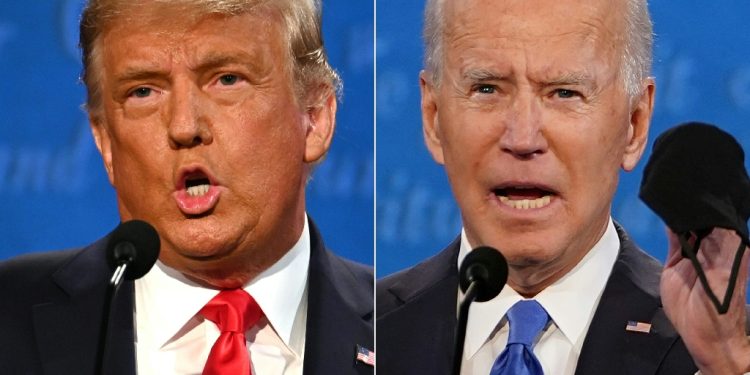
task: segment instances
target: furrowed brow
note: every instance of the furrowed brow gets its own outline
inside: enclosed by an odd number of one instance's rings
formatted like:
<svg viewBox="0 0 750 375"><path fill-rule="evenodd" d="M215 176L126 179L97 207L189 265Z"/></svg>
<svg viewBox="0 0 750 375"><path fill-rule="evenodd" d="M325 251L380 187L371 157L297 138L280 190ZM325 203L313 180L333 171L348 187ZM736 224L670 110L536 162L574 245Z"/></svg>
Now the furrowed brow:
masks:
<svg viewBox="0 0 750 375"><path fill-rule="evenodd" d="M582 86L587 87L592 89L596 89L597 85L595 80L589 75L585 73L581 72L574 72L570 73L567 73L559 77L554 78L543 83L546 86Z"/></svg>
<svg viewBox="0 0 750 375"><path fill-rule="evenodd" d="M481 68L471 69L467 70L463 73L462 78L464 81L475 82L483 82L492 81L507 80L507 77L496 73L490 70Z"/></svg>
<svg viewBox="0 0 750 375"><path fill-rule="evenodd" d="M117 74L116 81L119 83L123 83L142 80L146 80L161 77L166 77L169 73L163 70L154 67L142 66L134 66L126 68L122 73Z"/></svg>
<svg viewBox="0 0 750 375"><path fill-rule="evenodd" d="M247 66L252 69L255 66L253 58L249 54L242 52L236 53L211 53L204 56L200 59L200 63L193 69L197 71L204 71L235 64Z"/></svg>

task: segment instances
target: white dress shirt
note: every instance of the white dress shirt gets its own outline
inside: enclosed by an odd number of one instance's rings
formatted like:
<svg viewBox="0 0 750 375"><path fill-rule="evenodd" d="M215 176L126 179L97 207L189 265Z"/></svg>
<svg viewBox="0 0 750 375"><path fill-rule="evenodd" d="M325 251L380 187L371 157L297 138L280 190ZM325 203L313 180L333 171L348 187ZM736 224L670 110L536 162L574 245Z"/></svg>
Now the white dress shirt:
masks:
<svg viewBox="0 0 750 375"><path fill-rule="evenodd" d="M191 374L201 374L210 350L220 333L216 325L198 314L202 307L220 291L198 285L174 270L157 261L156 266L145 276L135 282L136 359L138 375ZM243 287L259 304L265 315L257 324L245 333L255 375L275 374L290 375L302 375L307 314L307 285L310 254L309 228L305 217L304 229L298 241L281 259Z"/></svg>
<svg viewBox="0 0 750 375"><path fill-rule="evenodd" d="M538 294L533 299L540 303L548 313L551 320L543 333L537 339L534 351L540 362L545 374L574 374L585 336L608 278L614 265L620 246L620 241L610 217L606 231L597 243L571 271ZM505 315L512 305L524 298L511 288L506 286L496 298L486 302L472 304L469 313L461 374L488 375L495 360L504 349L507 342L509 329ZM463 231L458 261L459 266L468 252L472 249ZM464 297L459 290L459 301Z"/></svg>

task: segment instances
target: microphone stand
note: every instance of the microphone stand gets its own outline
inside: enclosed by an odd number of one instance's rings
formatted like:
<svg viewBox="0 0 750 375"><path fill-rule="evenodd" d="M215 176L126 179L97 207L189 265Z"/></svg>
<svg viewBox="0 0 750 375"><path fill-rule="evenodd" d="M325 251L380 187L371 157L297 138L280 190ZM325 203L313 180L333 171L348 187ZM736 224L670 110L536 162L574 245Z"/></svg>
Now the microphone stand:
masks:
<svg viewBox="0 0 750 375"><path fill-rule="evenodd" d="M453 370L452 374L456 375L460 375L466 331L469 309L471 304L476 298L479 287L479 280L473 280L467 289L464 298L460 304L458 318L458 324L456 330L456 337L454 349L453 365Z"/></svg>
<svg viewBox="0 0 750 375"><path fill-rule="evenodd" d="M459 306L458 319L454 340L453 375L460 375L466 331L470 305L476 301L483 302L491 299L498 295L507 281L508 271L507 262L500 252L491 247L483 246L471 251L463 261L459 270L459 286L466 292Z"/></svg>
<svg viewBox="0 0 750 375"><path fill-rule="evenodd" d="M128 257L120 261L118 266L115 270L107 286L105 297L101 323L97 348L96 363L95 368L96 374L103 375L107 344L109 335L109 320L111 313L111 308L112 302L115 298L122 282L128 266L133 259L132 257ZM118 248L123 245L133 247L129 242L122 244L118 244Z"/></svg>

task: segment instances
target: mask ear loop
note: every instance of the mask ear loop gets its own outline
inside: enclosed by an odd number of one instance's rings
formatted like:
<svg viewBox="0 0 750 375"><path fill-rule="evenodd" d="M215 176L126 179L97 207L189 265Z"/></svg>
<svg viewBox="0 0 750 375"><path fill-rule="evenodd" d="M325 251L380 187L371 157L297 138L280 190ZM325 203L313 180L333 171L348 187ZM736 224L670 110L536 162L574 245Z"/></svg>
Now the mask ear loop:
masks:
<svg viewBox="0 0 750 375"><path fill-rule="evenodd" d="M682 255L690 260L704 289L719 313L724 315L728 310L736 283L742 256L747 245L747 241L743 238L741 240L735 256L730 275L727 288L722 303L720 303L710 286L700 263L697 258L697 251L699 250L701 241L712 232L709 230L701 230L699 231L677 234L682 248ZM695 235L696 239L693 246L689 245L689 240L692 235Z"/></svg>

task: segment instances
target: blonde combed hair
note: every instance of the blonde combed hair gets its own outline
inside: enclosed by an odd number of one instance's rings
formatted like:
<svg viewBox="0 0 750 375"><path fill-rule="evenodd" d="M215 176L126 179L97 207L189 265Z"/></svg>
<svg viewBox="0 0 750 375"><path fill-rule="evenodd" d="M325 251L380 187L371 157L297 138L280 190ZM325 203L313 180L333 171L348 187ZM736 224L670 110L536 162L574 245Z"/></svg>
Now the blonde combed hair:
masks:
<svg viewBox="0 0 750 375"><path fill-rule="evenodd" d="M320 0L89 0L81 16L80 29L80 44L83 67L81 78L87 89L87 110L97 113L101 108L101 85L100 40L109 25L128 11L148 3L161 5L176 13L177 17L194 16L203 16L213 14L232 16L251 12L258 7L265 7L278 11L284 21L292 72L297 100L306 105L314 104L319 98L321 86L337 94L340 90L340 78L329 64L323 44L321 25L321 7Z"/></svg>

